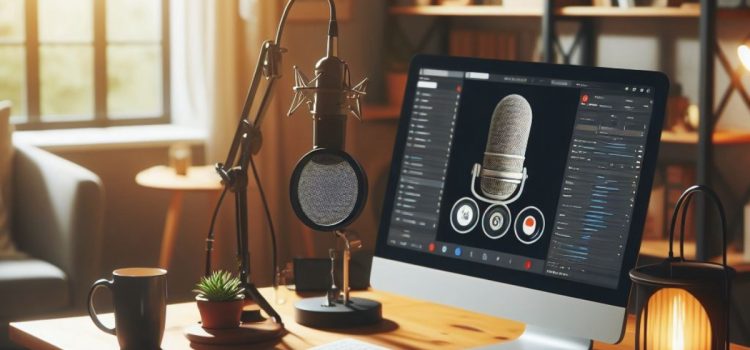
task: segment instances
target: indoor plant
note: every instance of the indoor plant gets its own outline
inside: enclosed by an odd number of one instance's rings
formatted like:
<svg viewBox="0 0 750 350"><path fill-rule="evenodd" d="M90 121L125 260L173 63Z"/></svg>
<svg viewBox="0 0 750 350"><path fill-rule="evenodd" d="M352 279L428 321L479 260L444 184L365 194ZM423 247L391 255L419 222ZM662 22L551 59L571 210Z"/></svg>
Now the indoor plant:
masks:
<svg viewBox="0 0 750 350"><path fill-rule="evenodd" d="M239 279L228 272L220 270L202 278L193 291L197 293L196 299L202 322L202 327L210 329L233 328L239 326L244 300L244 290Z"/></svg>

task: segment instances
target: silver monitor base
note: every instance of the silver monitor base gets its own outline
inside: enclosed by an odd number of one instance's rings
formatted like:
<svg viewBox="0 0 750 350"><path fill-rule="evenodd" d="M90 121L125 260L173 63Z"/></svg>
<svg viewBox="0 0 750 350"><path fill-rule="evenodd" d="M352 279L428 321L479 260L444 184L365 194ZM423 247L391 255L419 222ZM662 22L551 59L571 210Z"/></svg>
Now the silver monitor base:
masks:
<svg viewBox="0 0 750 350"><path fill-rule="evenodd" d="M592 340L572 337L542 328L527 325L523 334L518 338L509 342L498 344L488 346L474 349L475 350L536 350L540 349L553 350L587 350L592 349Z"/></svg>

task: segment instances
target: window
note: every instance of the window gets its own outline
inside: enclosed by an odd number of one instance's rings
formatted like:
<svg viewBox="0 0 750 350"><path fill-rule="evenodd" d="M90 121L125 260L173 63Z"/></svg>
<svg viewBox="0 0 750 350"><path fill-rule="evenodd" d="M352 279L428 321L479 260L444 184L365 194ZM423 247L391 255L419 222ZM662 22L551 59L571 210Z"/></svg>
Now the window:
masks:
<svg viewBox="0 0 750 350"><path fill-rule="evenodd" d="M0 0L0 100L9 98L13 103L13 121L18 129L41 129L167 123L169 119L169 45L168 0Z"/></svg>

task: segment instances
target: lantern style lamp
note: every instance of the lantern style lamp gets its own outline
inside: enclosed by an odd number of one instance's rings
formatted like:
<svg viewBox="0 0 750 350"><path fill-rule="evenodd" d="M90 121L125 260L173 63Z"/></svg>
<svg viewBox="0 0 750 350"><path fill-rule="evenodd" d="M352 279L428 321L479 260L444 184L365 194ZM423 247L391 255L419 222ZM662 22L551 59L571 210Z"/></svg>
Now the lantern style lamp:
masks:
<svg viewBox="0 0 750 350"><path fill-rule="evenodd" d="M659 263L634 268L630 272L631 279L634 283L636 307L636 349L649 350L691 350L696 349L725 350L729 349L729 320L730 282L735 270L727 266L726 241L726 221L723 208L716 194L706 186L693 186L686 190L679 199L674 210L669 237L669 253L667 259ZM720 215L723 244L723 257L722 264L685 260L684 255L684 230L688 206L692 197L699 192L704 193L708 201L713 203ZM675 223L682 209L679 257L674 256L673 247Z"/></svg>
<svg viewBox="0 0 750 350"><path fill-rule="evenodd" d="M746 70L750 71L750 35L748 35L738 47L737 52L741 62Z"/></svg>

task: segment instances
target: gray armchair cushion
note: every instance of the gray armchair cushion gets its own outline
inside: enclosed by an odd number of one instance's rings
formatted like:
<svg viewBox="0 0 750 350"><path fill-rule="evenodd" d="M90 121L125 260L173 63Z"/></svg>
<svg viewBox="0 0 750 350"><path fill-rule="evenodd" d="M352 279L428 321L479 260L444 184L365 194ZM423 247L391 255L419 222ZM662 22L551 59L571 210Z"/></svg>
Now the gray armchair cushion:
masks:
<svg viewBox="0 0 750 350"><path fill-rule="evenodd" d="M14 213L12 233L18 249L34 258L48 262L62 270L68 279L72 306L79 310L83 309L89 286L100 275L99 267L102 237L101 232L104 208L104 192L100 179L92 172L76 164L30 145L15 144L14 181Z"/></svg>
<svg viewBox="0 0 750 350"><path fill-rule="evenodd" d="M11 191L12 188L11 183L13 151L11 140L13 128L9 121L11 110L11 106L10 101L0 101L0 258L6 258L13 257L18 254L11 239L10 226L10 219L12 216L10 204L12 196Z"/></svg>
<svg viewBox="0 0 750 350"><path fill-rule="evenodd" d="M20 317L27 317L42 313L64 309L69 305L69 297L68 282L64 272L50 263L34 259L0 260L0 301L3 301L0 310L0 320L14 320Z"/></svg>

